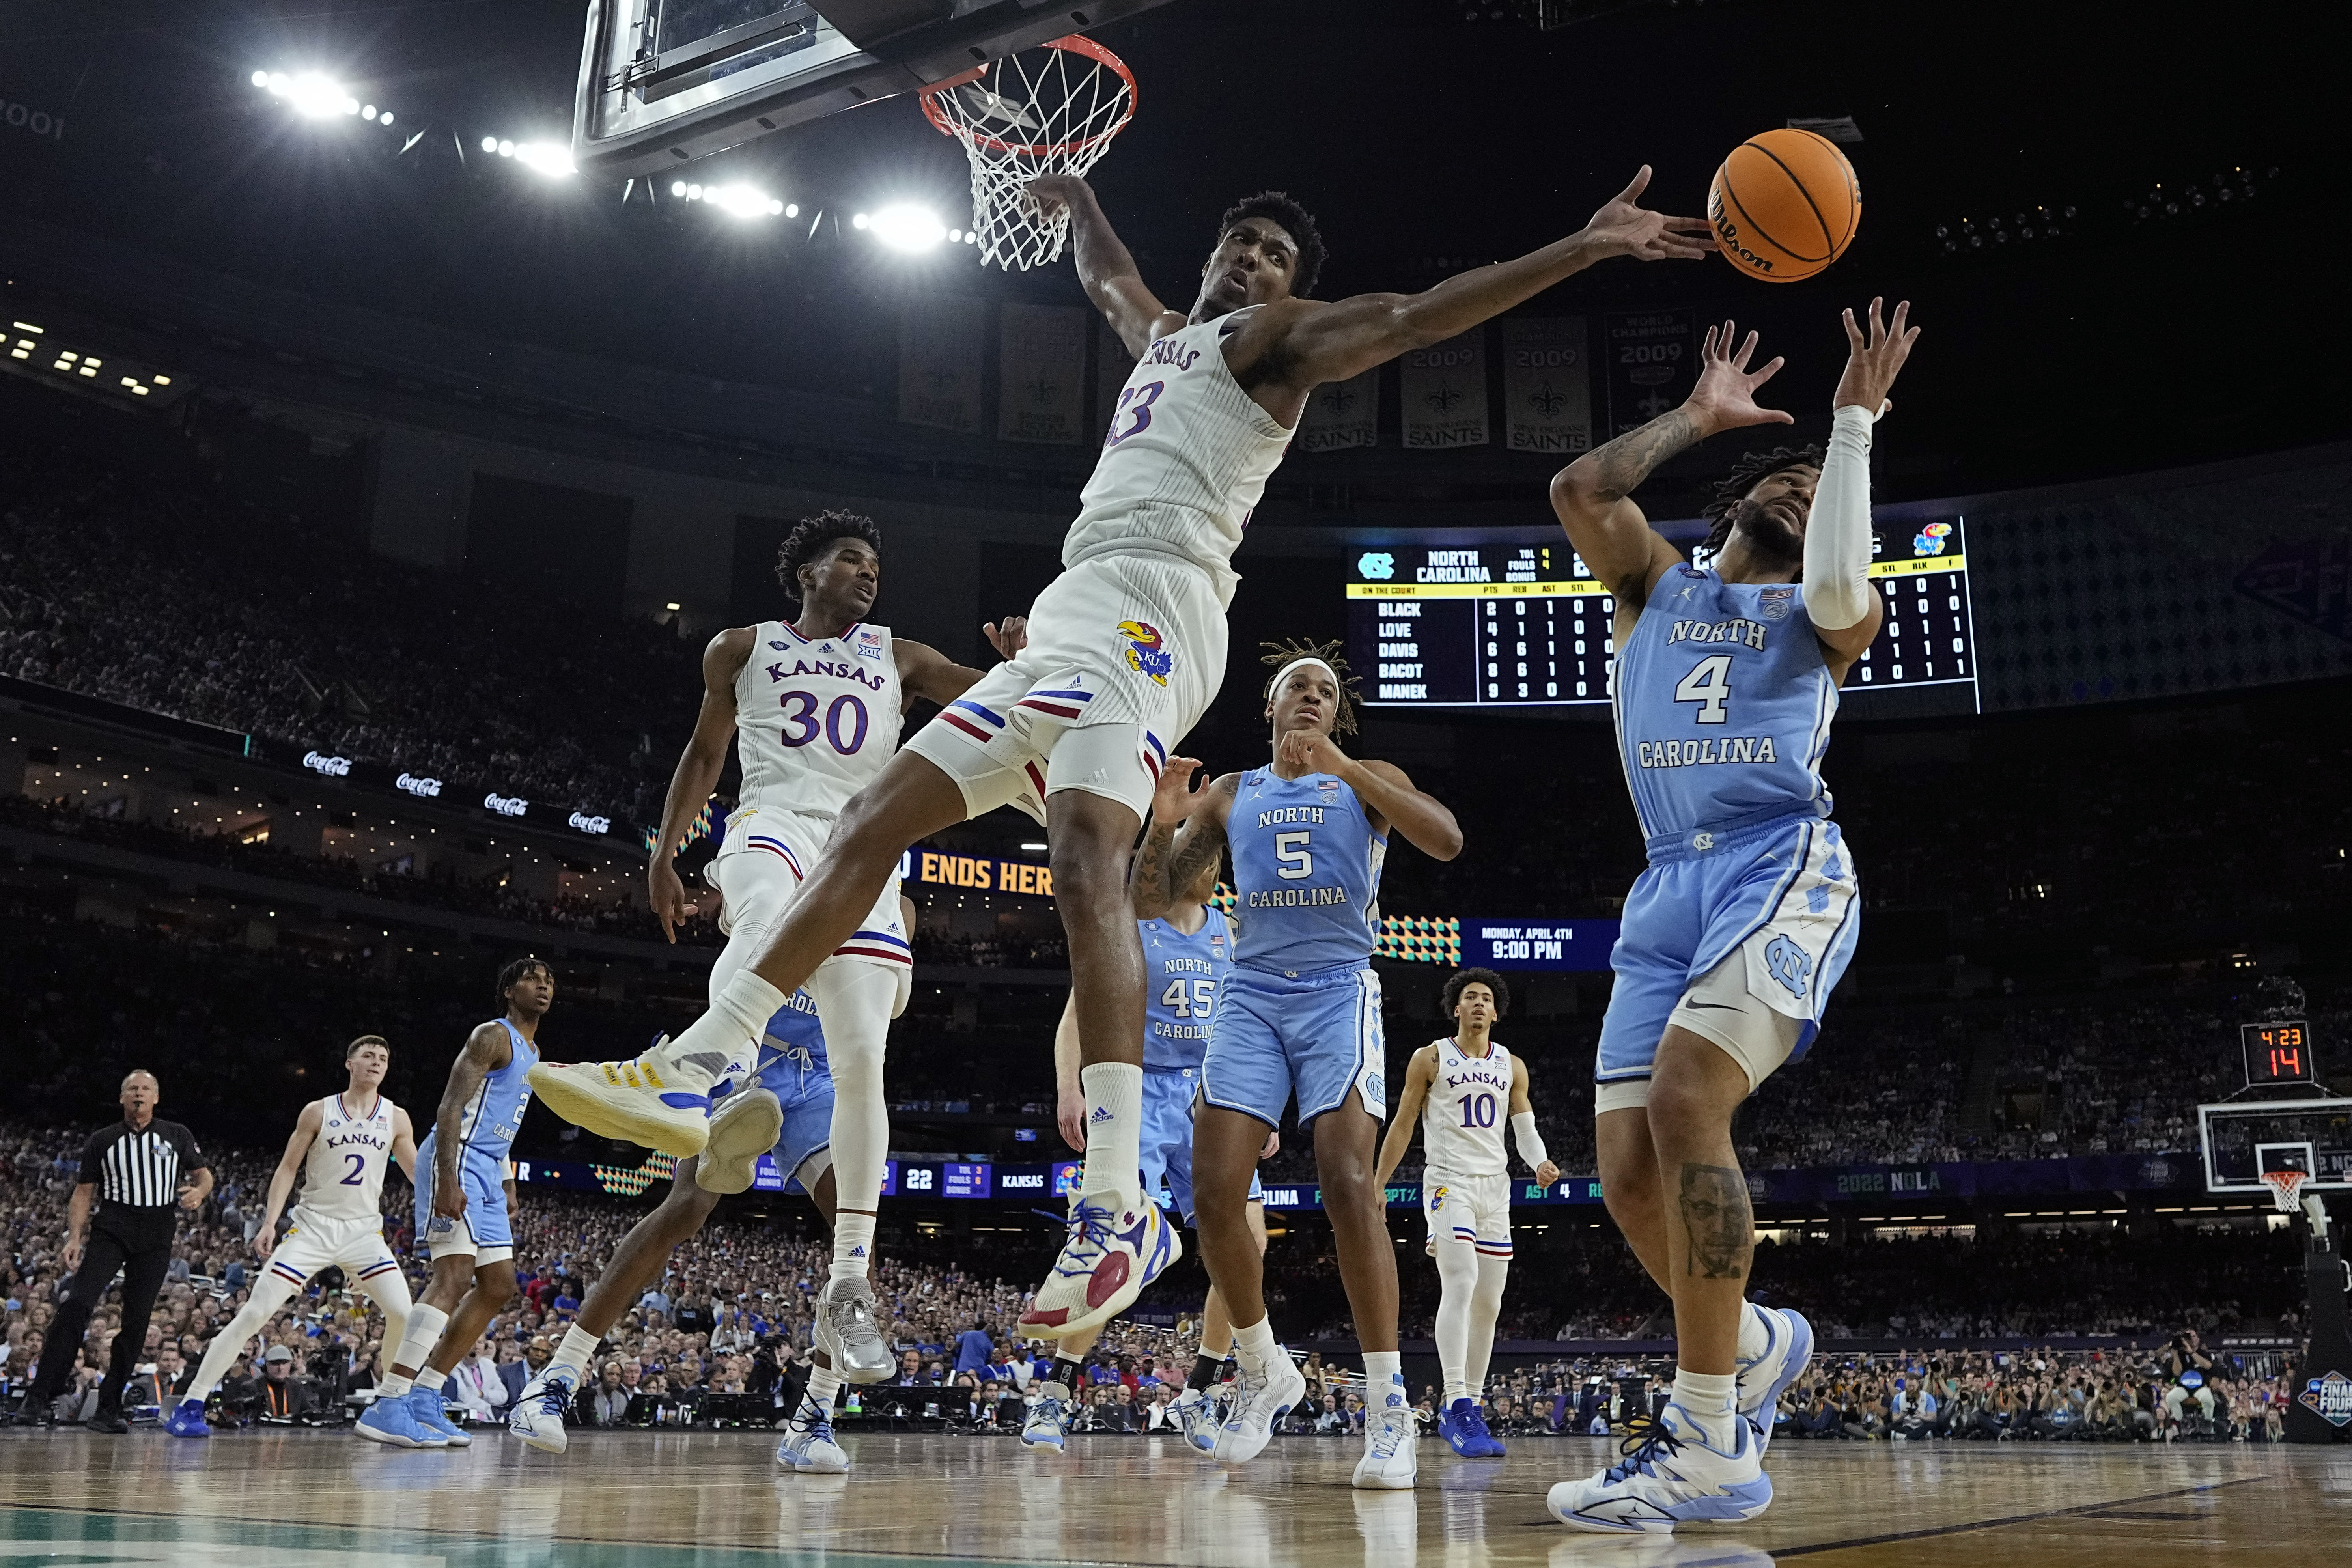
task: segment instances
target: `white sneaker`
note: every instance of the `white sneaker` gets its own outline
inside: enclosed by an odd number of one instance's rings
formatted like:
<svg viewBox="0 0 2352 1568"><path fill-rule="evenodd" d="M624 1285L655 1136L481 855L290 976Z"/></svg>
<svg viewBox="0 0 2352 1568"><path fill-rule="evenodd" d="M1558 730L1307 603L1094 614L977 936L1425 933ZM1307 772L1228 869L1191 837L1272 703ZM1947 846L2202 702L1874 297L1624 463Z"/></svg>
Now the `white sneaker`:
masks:
<svg viewBox="0 0 2352 1568"><path fill-rule="evenodd" d="M1769 1506L1772 1491L1769 1477L1762 1470L1753 1425L1734 1414L1730 1450L1715 1447L1680 1405L1668 1403L1659 1422L1623 1445L1624 1459L1584 1480L1559 1483L1549 1489L1547 1505L1554 1518L1572 1528L1599 1532L1626 1534L1671 1531L1680 1522L1736 1522L1758 1517Z"/></svg>
<svg viewBox="0 0 2352 1568"><path fill-rule="evenodd" d="M694 1180L700 1188L719 1194L740 1194L752 1185L758 1159L773 1149L782 1131L783 1112L777 1096L766 1089L754 1087L728 1098L709 1117L707 1145L698 1160Z"/></svg>
<svg viewBox="0 0 2352 1568"><path fill-rule="evenodd" d="M569 1441L563 1418L576 1394L578 1373L567 1366L551 1366L528 1382L519 1395L508 1422L509 1430L531 1447L555 1455L564 1453Z"/></svg>
<svg viewBox="0 0 2352 1568"><path fill-rule="evenodd" d="M1372 1414L1365 1426L1366 1450L1355 1469L1352 1483L1358 1489L1402 1490L1414 1487L1417 1469L1418 1419L1412 1408L1403 1402L1400 1393L1393 1403Z"/></svg>
<svg viewBox="0 0 2352 1568"><path fill-rule="evenodd" d="M830 1279L818 1296L812 1336L816 1347L825 1352L832 1366L847 1383L863 1385L888 1381L897 1373L897 1360L880 1334L875 1299L869 1281L862 1278Z"/></svg>
<svg viewBox="0 0 2352 1568"><path fill-rule="evenodd" d="M1192 1389L1188 1385L1172 1405L1174 1423L1191 1447L1203 1455L1213 1451L1220 1421L1219 1400L1209 1392Z"/></svg>
<svg viewBox="0 0 2352 1568"><path fill-rule="evenodd" d="M1067 1415L1071 1403L1071 1393L1067 1385L1058 1383L1048 1383L1041 1385L1040 1395L1030 1407L1021 1434L1021 1442L1026 1447L1044 1447L1061 1451L1066 1446Z"/></svg>
<svg viewBox="0 0 2352 1568"><path fill-rule="evenodd" d="M1211 1457L1222 1463L1241 1465L1255 1458L1270 1440L1272 1426L1306 1396L1307 1384L1286 1351L1277 1350L1264 1382L1254 1378L1244 1364L1238 1371L1210 1450Z"/></svg>
<svg viewBox="0 0 2352 1568"><path fill-rule="evenodd" d="M1056 1340L1100 1327L1129 1307L1144 1289L1183 1255L1177 1229L1166 1223L1155 1203L1143 1198L1139 1207L1114 1211L1102 1199L1080 1194L1073 1205L1066 1245L1053 1270L1016 1325L1021 1333L1030 1338Z"/></svg>
<svg viewBox="0 0 2352 1568"><path fill-rule="evenodd" d="M1765 1352L1753 1361L1740 1360L1736 1363L1738 1412L1750 1422L1759 1437L1759 1458L1771 1442L1779 1397L1805 1372L1814 1347L1814 1334L1809 1321L1794 1309L1758 1308L1769 1337Z"/></svg>
<svg viewBox="0 0 2352 1568"><path fill-rule="evenodd" d="M541 1061L526 1074L534 1092L556 1115L595 1134L639 1144L679 1158L700 1154L708 1144L710 1106L709 1091L736 1055L713 1040L724 1042L729 1027L717 1013L709 1013L676 1040L661 1039L645 1055L634 1060L597 1063L558 1064Z"/></svg>
<svg viewBox="0 0 2352 1568"><path fill-rule="evenodd" d="M775 1451L775 1462L791 1471L835 1476L847 1472L851 1467L850 1458L835 1440L828 1412L804 1394L800 1405L786 1426L786 1434Z"/></svg>

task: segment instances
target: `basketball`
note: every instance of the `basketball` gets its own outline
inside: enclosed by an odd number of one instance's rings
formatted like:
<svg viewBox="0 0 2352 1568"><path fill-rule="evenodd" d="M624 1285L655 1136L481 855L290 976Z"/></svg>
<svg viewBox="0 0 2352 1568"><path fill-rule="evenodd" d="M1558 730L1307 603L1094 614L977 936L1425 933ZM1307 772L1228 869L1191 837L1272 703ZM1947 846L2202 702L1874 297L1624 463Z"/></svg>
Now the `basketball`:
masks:
<svg viewBox="0 0 2352 1568"><path fill-rule="evenodd" d="M1833 142L1811 131L1784 128L1767 131L1737 146L1719 168L1710 190L1707 213L1726 259L1744 273L1765 281L1784 282L1809 279L1837 260L1858 230L1861 204L1858 182L1851 164Z"/></svg>

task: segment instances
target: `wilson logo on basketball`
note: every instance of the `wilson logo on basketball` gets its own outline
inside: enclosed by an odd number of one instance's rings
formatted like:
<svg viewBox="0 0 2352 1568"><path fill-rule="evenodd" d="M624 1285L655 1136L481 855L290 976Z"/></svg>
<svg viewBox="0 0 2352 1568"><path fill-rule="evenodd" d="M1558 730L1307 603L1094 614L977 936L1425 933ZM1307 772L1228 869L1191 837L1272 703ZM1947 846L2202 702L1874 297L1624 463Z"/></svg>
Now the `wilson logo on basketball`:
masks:
<svg viewBox="0 0 2352 1568"><path fill-rule="evenodd" d="M1717 190L1710 195L1709 216L1726 258L1761 273L1769 274L1773 271L1773 263L1740 244L1738 226L1727 215L1721 192Z"/></svg>

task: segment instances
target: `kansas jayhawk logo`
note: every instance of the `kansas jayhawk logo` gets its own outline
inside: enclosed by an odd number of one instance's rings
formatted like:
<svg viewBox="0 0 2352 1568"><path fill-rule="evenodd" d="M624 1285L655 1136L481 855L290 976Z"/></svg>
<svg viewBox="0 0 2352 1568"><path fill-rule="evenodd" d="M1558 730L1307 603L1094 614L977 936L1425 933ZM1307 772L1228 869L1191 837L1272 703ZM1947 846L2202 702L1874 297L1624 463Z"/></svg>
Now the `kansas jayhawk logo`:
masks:
<svg viewBox="0 0 2352 1568"><path fill-rule="evenodd" d="M1437 1185L1431 1192L1428 1207L1433 1211L1443 1208L1451 1189L1444 1185Z"/></svg>
<svg viewBox="0 0 2352 1568"><path fill-rule="evenodd" d="M1139 621L1124 621L1118 624L1118 633L1128 644L1124 658L1129 668L1159 685L1165 686L1173 665L1172 653L1165 648L1163 637L1156 628Z"/></svg>

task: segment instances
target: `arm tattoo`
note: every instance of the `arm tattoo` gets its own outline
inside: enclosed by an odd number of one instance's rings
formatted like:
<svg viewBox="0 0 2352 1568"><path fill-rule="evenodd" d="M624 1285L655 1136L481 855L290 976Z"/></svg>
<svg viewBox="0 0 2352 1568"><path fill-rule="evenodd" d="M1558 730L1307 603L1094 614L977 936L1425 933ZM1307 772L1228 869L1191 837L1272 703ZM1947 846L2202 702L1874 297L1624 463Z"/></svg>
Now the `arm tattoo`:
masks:
<svg viewBox="0 0 2352 1568"><path fill-rule="evenodd" d="M1177 846L1168 864L1166 874L1171 889L1189 887L1202 869L1213 863L1223 847L1224 833L1222 818L1213 814L1195 817L1190 822L1181 843Z"/></svg>
<svg viewBox="0 0 2352 1568"><path fill-rule="evenodd" d="M1681 1216L1688 1237L1688 1274L1699 1278L1741 1279L1748 1276L1753 1243L1752 1216L1746 1182L1738 1168L1685 1163L1681 1167L1679 1201Z"/></svg>
<svg viewBox="0 0 2352 1568"><path fill-rule="evenodd" d="M1147 906L1166 904L1171 895L1167 862L1174 841L1175 827L1154 823L1137 858L1134 878L1136 887L1147 899Z"/></svg>
<svg viewBox="0 0 2352 1568"><path fill-rule="evenodd" d="M1612 503L1631 493L1658 465L1703 439L1689 413L1677 407L1597 449L1581 460L1592 468L1595 493Z"/></svg>

